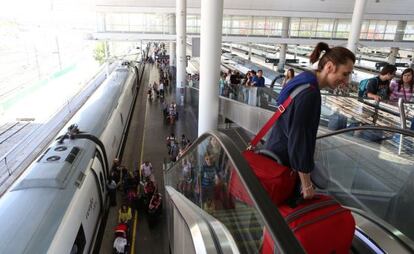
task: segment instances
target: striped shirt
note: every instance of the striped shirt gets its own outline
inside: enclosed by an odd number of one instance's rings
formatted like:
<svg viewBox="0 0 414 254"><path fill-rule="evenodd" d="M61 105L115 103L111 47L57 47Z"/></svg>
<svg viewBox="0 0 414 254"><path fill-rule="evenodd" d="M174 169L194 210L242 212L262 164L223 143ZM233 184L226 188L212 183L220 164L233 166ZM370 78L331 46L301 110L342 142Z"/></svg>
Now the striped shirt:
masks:
<svg viewBox="0 0 414 254"><path fill-rule="evenodd" d="M401 88L398 92L398 82L394 80L393 80L390 85L390 89L392 93L391 92L390 100L397 100L400 98L401 98L405 101L413 101L413 93L410 92L410 88L409 87L407 88L401 87Z"/></svg>

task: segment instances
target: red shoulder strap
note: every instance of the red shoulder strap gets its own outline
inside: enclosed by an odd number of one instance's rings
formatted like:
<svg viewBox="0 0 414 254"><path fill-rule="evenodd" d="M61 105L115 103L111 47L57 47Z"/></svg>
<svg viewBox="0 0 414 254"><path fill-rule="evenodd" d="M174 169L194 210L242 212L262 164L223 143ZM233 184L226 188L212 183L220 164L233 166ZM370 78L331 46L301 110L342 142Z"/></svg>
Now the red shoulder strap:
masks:
<svg viewBox="0 0 414 254"><path fill-rule="evenodd" d="M292 99L302 91L312 86L308 85L302 85L293 90L293 91L283 103L277 107L277 109L273 115L266 123L252 140L249 145L248 149L254 148L258 143L267 133L286 109L291 103L294 100Z"/></svg>

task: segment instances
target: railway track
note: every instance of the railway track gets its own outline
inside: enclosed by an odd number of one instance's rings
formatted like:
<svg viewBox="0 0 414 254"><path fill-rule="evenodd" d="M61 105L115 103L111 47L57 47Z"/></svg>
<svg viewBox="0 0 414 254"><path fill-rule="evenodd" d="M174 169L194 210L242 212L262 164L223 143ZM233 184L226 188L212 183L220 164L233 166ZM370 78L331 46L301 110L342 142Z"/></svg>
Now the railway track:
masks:
<svg viewBox="0 0 414 254"><path fill-rule="evenodd" d="M32 123L29 121L19 121L17 122L2 124L4 125L0 126L0 145L4 144L5 143L20 133L27 127Z"/></svg>

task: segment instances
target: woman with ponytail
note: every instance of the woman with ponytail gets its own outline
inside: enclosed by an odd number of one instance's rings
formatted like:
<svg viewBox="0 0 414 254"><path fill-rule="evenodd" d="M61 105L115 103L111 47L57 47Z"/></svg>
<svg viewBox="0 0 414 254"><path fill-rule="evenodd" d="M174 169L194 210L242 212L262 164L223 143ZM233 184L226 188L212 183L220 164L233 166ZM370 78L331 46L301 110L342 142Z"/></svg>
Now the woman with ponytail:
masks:
<svg viewBox="0 0 414 254"><path fill-rule="evenodd" d="M314 188L310 177L310 173L314 168L314 154L316 142L316 138L319 122L321 110L321 98L320 89L329 88L334 89L340 85L348 83L352 72L355 61L355 55L350 51L343 47L335 47L331 48L325 43L319 42L310 56L310 63L317 65L316 70L304 72L294 77L282 90L278 99L279 106L289 97L290 93L300 86L305 85L310 86L299 92L293 99L290 105L283 113L273 127L270 137L266 143L266 148L278 156L283 164L291 168L299 174L300 183L298 183L297 190L293 198L295 200L302 194L304 199L311 199L315 194Z"/></svg>

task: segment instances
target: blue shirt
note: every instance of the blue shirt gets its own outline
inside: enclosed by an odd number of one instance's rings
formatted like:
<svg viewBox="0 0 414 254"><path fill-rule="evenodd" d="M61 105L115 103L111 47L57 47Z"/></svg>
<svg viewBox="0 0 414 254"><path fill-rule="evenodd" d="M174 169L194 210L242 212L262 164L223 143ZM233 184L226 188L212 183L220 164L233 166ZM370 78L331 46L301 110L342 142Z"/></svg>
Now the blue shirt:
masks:
<svg viewBox="0 0 414 254"><path fill-rule="evenodd" d="M266 148L279 156L283 164L303 173L308 173L312 171L314 167L314 154L321 110L321 97L319 87L311 86L300 93L296 96L286 110L276 122L271 131L270 137L266 143Z"/></svg>
<svg viewBox="0 0 414 254"><path fill-rule="evenodd" d="M211 187L215 185L215 178L217 173L217 169L214 165L210 166L206 165L203 165L201 169L201 183L202 187Z"/></svg>
<svg viewBox="0 0 414 254"><path fill-rule="evenodd" d="M258 76L254 76L251 81L253 84L254 82L254 86L257 87L265 87L265 79L262 77L259 78Z"/></svg>

